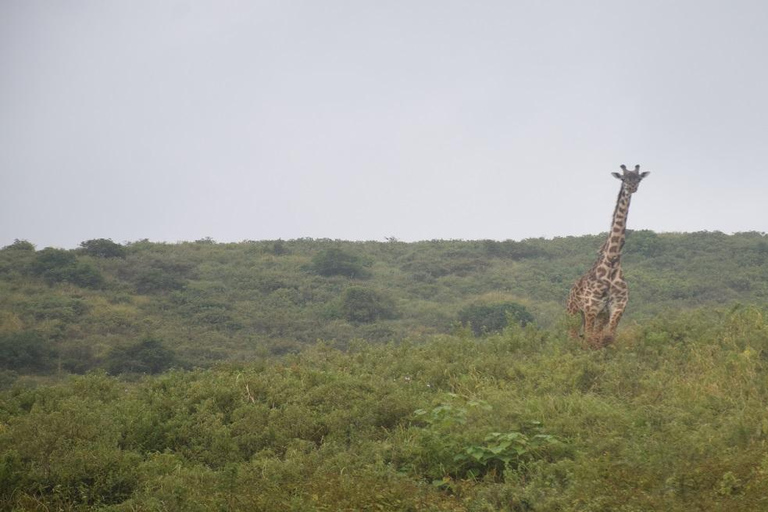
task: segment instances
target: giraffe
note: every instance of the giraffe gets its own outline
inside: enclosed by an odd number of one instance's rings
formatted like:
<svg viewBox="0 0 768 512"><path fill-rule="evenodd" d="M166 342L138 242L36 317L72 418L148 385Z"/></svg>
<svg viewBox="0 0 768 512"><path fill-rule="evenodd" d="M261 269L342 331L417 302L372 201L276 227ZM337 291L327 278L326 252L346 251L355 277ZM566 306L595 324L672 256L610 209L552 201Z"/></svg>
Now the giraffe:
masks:
<svg viewBox="0 0 768 512"><path fill-rule="evenodd" d="M599 255L592 268L573 285L568 298L567 313L571 316L581 313L583 337L591 348L601 348L613 342L618 324L628 301L628 288L623 276L620 259L625 240L626 223L631 197L637 190L640 183L651 172L640 172L640 166L636 165L633 171L627 170L626 165L621 165L622 173L611 173L614 177L622 181L621 187L613 215L611 229L606 240L599 251ZM577 328L571 330L571 336L577 337Z"/></svg>

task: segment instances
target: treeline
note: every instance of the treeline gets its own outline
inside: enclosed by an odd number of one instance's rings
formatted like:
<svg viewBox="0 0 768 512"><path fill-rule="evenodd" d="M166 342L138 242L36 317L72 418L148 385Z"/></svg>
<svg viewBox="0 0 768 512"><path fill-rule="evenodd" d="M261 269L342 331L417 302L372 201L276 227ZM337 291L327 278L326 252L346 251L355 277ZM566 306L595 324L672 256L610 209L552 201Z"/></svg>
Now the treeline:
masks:
<svg viewBox="0 0 768 512"><path fill-rule="evenodd" d="M352 242L306 239L219 244L210 239L175 244L153 243L145 240L124 244L102 239L84 241L77 250L38 249L28 241L19 240L0 251L0 380L5 386L24 375L59 375L101 368L110 373L155 373L171 368L206 367L223 360L235 361L296 352L321 340L343 349L355 338L376 342L405 339L419 340L469 327L476 335L503 330L508 322L555 326L562 317L564 299L572 282L590 266L603 240L602 235L545 240L499 241ZM623 325L649 318L667 310L732 304L764 304L768 296L768 236L756 232L727 235L720 233L661 234L636 230L628 235L623 262L632 298Z"/></svg>

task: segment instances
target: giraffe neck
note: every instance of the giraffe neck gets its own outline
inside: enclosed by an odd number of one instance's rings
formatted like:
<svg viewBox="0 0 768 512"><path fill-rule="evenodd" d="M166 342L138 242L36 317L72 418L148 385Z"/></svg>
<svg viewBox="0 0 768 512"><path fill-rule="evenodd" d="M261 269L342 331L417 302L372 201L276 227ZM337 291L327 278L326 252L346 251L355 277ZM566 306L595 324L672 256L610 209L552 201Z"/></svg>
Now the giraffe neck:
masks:
<svg viewBox="0 0 768 512"><path fill-rule="evenodd" d="M627 192L622 183L614 212L610 231L607 238L600 251L600 260L608 263L612 265L619 263L621 254L625 241L626 224L631 198L631 194Z"/></svg>

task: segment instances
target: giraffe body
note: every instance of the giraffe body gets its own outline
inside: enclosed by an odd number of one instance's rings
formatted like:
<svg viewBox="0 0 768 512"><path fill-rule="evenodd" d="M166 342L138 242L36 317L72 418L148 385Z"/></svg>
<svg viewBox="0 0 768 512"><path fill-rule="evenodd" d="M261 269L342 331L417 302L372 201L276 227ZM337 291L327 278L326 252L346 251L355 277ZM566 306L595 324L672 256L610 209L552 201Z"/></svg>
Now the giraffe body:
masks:
<svg viewBox="0 0 768 512"><path fill-rule="evenodd" d="M611 229L606 240L600 249L598 257L592 268L573 285L568 298L567 313L574 316L580 314L582 322L582 335L589 346L593 348L601 348L613 342L618 325L629 298L628 288L621 266L621 255L625 240L626 222L632 195L636 191L641 180L647 176L649 172L640 173L637 165L634 171L629 171L622 165L623 174L613 173L622 183L613 216ZM570 334L577 338L578 333L575 328Z"/></svg>

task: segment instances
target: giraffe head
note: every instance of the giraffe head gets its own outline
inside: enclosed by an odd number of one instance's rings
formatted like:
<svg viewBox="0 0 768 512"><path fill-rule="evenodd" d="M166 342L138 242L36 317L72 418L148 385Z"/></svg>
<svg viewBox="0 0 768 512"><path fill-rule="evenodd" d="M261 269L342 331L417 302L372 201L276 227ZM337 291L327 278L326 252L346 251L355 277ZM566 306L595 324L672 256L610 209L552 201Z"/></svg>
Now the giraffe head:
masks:
<svg viewBox="0 0 768 512"><path fill-rule="evenodd" d="M640 166L636 165L634 170L630 171L622 163L621 168L623 172L622 174L615 172L611 174L622 181L624 190L629 194L636 192L641 181L651 173L649 171L640 173Z"/></svg>

